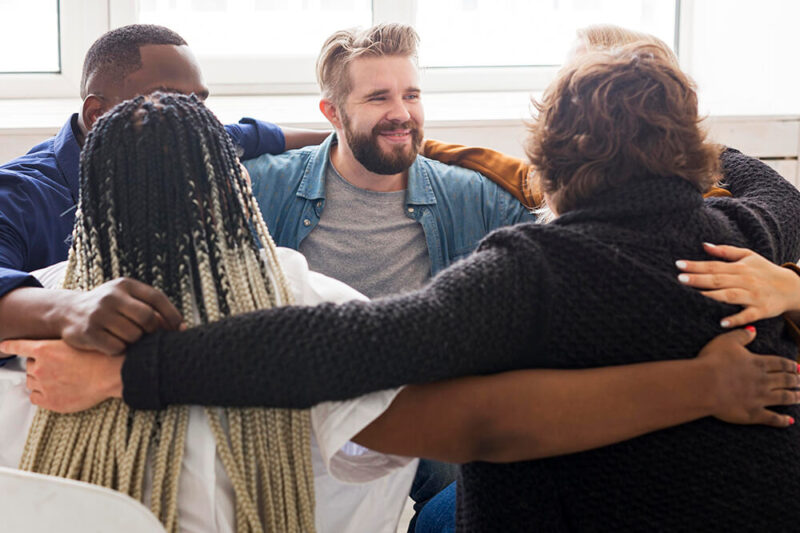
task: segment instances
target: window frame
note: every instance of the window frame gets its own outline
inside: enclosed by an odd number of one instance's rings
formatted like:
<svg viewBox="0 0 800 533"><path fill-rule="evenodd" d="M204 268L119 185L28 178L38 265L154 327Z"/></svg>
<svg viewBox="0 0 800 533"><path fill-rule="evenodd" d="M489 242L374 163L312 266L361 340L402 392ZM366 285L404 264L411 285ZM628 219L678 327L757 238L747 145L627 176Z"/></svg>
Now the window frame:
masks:
<svg viewBox="0 0 800 533"><path fill-rule="evenodd" d="M82 64L86 50L96 38L109 29L136 22L139 0L116 2L112 0L60 0L60 21L61 72L36 74L0 74L0 98L74 98L78 96ZM264 57L236 57L203 58L203 71L212 93L219 96L238 95L317 94L318 88L313 78L315 58L303 56L270 57L268 67L264 66ZM524 66L520 67L440 67L423 69L422 81L425 92L542 91L558 71L559 66ZM388 21L413 23L419 0L372 0L373 23ZM690 44L683 39L691 33L690 4L697 0L676 0L676 49L684 53ZM275 81L273 72L282 72L283 80ZM683 67L688 66L684 60L689 54L679 53Z"/></svg>

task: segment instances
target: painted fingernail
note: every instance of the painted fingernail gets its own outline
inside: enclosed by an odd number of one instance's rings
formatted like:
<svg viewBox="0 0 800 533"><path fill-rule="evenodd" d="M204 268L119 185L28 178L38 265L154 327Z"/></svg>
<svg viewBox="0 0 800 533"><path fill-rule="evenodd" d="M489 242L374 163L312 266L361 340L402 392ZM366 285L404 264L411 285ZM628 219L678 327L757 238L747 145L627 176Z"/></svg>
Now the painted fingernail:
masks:
<svg viewBox="0 0 800 533"><path fill-rule="evenodd" d="M687 264L686 261L682 260L678 260L675 262L676 266L680 269L684 269L687 268Z"/></svg>
<svg viewBox="0 0 800 533"><path fill-rule="evenodd" d="M702 243L706 246L713 248L717 245L707 242Z"/></svg>
<svg viewBox="0 0 800 533"><path fill-rule="evenodd" d="M730 326L730 322L727 320L722 320L720 323L721 327L726 328Z"/></svg>
<svg viewBox="0 0 800 533"><path fill-rule="evenodd" d="M800 372L800 363L797 364L797 370L799 374Z"/></svg>
<svg viewBox="0 0 800 533"><path fill-rule="evenodd" d="M749 325L745 327L745 329L752 333L754 333L756 332L756 328L754 326L750 325Z"/></svg>
<svg viewBox="0 0 800 533"><path fill-rule="evenodd" d="M682 283L688 283L690 278L689 275L685 274L681 274L678 276L678 280Z"/></svg>
<svg viewBox="0 0 800 533"><path fill-rule="evenodd" d="M789 425L794 425L795 421L796 420L792 417L789 417Z"/></svg>

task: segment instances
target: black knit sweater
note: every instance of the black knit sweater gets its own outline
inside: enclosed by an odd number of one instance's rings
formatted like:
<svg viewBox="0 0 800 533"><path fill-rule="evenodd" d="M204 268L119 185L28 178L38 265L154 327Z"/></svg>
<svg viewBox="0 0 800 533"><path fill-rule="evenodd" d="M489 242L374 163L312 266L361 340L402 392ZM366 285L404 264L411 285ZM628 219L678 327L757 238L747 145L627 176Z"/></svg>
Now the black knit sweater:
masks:
<svg viewBox="0 0 800 533"><path fill-rule="evenodd" d="M703 199L696 189L682 179L647 177L597 196L583 209L569 212L550 225L524 224L496 231L485 239L475 254L438 275L423 291L367 303L285 308L252 313L181 333L160 333L147 338L130 349L123 371L125 400L136 408L159 408L171 403L305 407L324 400L342 399L397 385L524 368L585 368L691 356L721 330L719 320L735 310L677 282L676 259L704 259L701 242L746 246L777 262L795 261L800 255L800 193L768 167L731 149L722 156L727 184L735 198ZM800 482L800 428L778 429L732 425L706 419L592 451L551 459L502 465L480 463L464 464L459 484L459 531L796 531ZM751 350L794 357L796 349L778 318L757 323L758 336ZM782 410L800 416L796 408Z"/></svg>

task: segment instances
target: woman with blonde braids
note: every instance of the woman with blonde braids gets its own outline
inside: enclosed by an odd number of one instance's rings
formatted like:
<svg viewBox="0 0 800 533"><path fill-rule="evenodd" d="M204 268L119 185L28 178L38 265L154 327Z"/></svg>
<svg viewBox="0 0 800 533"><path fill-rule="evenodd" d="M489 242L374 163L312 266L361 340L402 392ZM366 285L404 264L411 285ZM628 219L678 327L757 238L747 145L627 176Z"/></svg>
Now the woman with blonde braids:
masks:
<svg viewBox="0 0 800 533"><path fill-rule="evenodd" d="M172 407L161 412L132 410L117 398L76 414L60 414L40 408L33 419L20 464L24 470L76 479L116 489L148 504L169 531L234 531L240 532L389 531L397 520L416 465L411 458L387 458L359 481L369 481L391 472L390 476L351 489L331 477L325 465L333 461L346 482L349 457L340 448L365 425L379 415L396 393L388 392L347 403L322 405L312 414L309 410ZM131 277L161 290L178 308L190 327L231 315L295 302L313 304L326 300L343 301L363 297L345 285L308 271L303 256L288 250L276 251L225 130L197 98L157 93L125 102L100 120L87 139L81 161L81 201L62 287L86 291L115 278ZM323 515L314 526L315 478ZM356 448L353 461L374 460L375 453ZM356 407L363 414L349 417L349 426L333 423ZM63 264L46 273L45 278L59 277ZM313 447L311 441L312 415L317 429ZM287 280L280 262L291 270ZM357 507L365 502L373 504L364 510Z"/></svg>

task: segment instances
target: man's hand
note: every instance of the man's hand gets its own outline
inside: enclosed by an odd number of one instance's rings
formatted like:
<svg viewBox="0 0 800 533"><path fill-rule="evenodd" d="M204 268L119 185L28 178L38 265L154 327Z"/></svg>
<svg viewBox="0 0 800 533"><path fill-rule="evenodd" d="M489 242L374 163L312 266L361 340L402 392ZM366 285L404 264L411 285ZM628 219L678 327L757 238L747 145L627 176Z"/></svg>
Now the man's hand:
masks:
<svg viewBox="0 0 800 533"><path fill-rule="evenodd" d="M790 405L800 403L798 364L784 357L752 354L746 347L756 336L755 328L749 327L717 336L703 348L695 360L709 371L710 385L709 391L714 406L712 410L713 416L727 422L741 424L762 424L777 427L786 427L795 423L791 416L779 414L766 408L767 406Z"/></svg>
<svg viewBox="0 0 800 533"><path fill-rule="evenodd" d="M13 340L0 343L0 350L9 353L14 353L27 359L26 366L27 375L26 386L31 392L30 397L32 404L61 413L71 413L88 409L111 397L122 397L121 369L125 357L108 355L98 352L87 352L74 349L61 340Z"/></svg>
<svg viewBox="0 0 800 533"><path fill-rule="evenodd" d="M95 350L109 355L122 353L127 345L136 341L146 333L151 333L159 329L177 330L183 321L180 313L162 292L143 283L129 278L118 278L86 292L71 292L64 302L56 307L54 314L55 319L60 326L61 338L69 345L80 350Z"/></svg>
<svg viewBox="0 0 800 533"><path fill-rule="evenodd" d="M744 307L741 312L722 319L721 326L726 327L737 327L766 318L777 316L785 312L795 310L800 306L800 278L794 272L773 263L751 250L730 246L704 244L704 249L708 254L726 261L692 261L680 260L675 263L683 273L679 275L679 280L685 284L702 290L702 294L715 300Z"/></svg>

